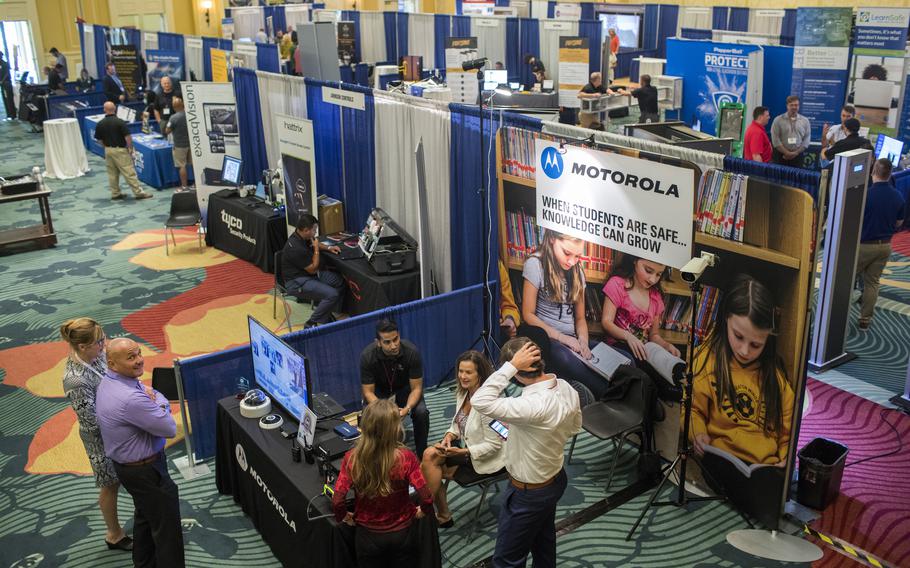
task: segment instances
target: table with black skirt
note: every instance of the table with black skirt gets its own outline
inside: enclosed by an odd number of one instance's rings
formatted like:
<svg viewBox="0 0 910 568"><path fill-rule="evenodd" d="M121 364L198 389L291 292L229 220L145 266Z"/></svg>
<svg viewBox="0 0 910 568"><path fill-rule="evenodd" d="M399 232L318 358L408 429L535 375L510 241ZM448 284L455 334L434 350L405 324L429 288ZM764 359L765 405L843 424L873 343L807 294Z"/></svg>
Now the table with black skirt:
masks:
<svg viewBox="0 0 910 568"><path fill-rule="evenodd" d="M286 221L284 215L262 201L252 197L241 198L234 189L225 189L210 195L208 203L206 243L211 246L254 264L266 272L274 272L274 253L283 248L287 238Z"/></svg>
<svg viewBox="0 0 910 568"><path fill-rule="evenodd" d="M331 513L331 499L322 496L323 482L316 465L307 464L305 460L294 462L291 456L291 441L283 437L278 429L266 430L259 428L259 420L241 417L236 397L228 397L218 401L216 419L216 485L219 493L231 495L249 517L278 560L286 567L327 568L348 568L356 566L353 545L355 528L337 523L332 516L308 520L308 516L317 517ZM420 549L419 561L414 565L429 568L442 566L435 515L428 515L415 526ZM317 430L316 442L335 435L329 427L326 431ZM295 431L297 426L285 416L284 430ZM338 468L340 459L333 462Z"/></svg>
<svg viewBox="0 0 910 568"><path fill-rule="evenodd" d="M378 275L365 258L345 260L331 253L323 252L322 257L326 266L338 272L345 278L348 288L344 304L344 311L352 316L363 314L387 307L420 299L420 270L394 275Z"/></svg>

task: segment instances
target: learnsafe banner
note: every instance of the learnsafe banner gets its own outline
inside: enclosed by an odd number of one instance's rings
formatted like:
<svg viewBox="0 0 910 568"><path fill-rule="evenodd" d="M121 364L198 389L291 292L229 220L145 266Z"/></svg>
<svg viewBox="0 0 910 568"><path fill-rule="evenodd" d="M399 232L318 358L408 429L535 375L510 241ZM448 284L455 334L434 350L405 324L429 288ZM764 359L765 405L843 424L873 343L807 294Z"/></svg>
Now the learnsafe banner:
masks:
<svg viewBox="0 0 910 568"><path fill-rule="evenodd" d="M210 49L210 59L213 82L220 83L228 83L228 67L227 62L228 54L226 51L218 49Z"/></svg>
<svg viewBox="0 0 910 568"><path fill-rule="evenodd" d="M578 37L559 37L559 105L568 108L580 108L578 93L588 82L589 58L588 38Z"/></svg>
<svg viewBox="0 0 910 568"><path fill-rule="evenodd" d="M447 37L445 47L445 62L447 83L452 93L453 101L466 104L476 104L479 95L476 71L465 72L462 67L463 62L478 58L478 41L476 37L459 38Z"/></svg>
<svg viewBox="0 0 910 568"><path fill-rule="evenodd" d="M567 145L561 150L557 143L538 139L536 143L537 171L536 213L539 226L679 269L692 258L694 191L694 182L691 170L645 160Z"/></svg>
<svg viewBox="0 0 910 568"><path fill-rule="evenodd" d="M284 185L288 231L289 236L296 226L301 213L316 214L317 200L314 140L312 121L283 114L276 114L274 119L282 165L282 177Z"/></svg>
<svg viewBox="0 0 910 568"><path fill-rule="evenodd" d="M197 190L197 196L204 225L207 219L207 205L209 195L222 189L236 186L222 181L221 174L225 154L240 159L239 131L233 87L230 83L197 82L185 82L181 85L183 95ZM251 182L256 180L245 180Z"/></svg>
<svg viewBox="0 0 910 568"><path fill-rule="evenodd" d="M763 70L763 53L760 46L674 39L667 39L666 75L685 77L681 115L681 120L706 133L715 134L720 105L727 102L747 104L747 116L751 116L751 108L760 104L761 77Z"/></svg>
<svg viewBox="0 0 910 568"><path fill-rule="evenodd" d="M852 25L853 9L849 8L799 8L797 12L797 24L794 51L791 92L800 97L800 114L807 117L812 127L812 139L819 140L824 123L835 124L840 123L840 109L844 102L849 64L850 34Z"/></svg>
<svg viewBox="0 0 910 568"><path fill-rule="evenodd" d="M853 46L852 69L847 99L856 109L856 116L864 127L868 127L871 134L878 133L894 137L898 129L898 120L900 113L901 88L904 77L905 55L910 8L862 8L857 11Z"/></svg>

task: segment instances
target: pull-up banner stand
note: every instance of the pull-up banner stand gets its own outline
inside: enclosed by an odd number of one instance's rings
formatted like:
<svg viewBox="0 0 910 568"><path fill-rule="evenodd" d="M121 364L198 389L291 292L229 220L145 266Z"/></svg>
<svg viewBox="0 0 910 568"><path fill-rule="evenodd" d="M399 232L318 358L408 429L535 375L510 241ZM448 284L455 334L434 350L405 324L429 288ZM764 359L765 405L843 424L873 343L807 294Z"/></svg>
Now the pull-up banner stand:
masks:
<svg viewBox="0 0 910 568"><path fill-rule="evenodd" d="M845 348L850 300L853 288L868 178L872 153L868 150L854 150L836 155L828 205L827 227L821 276L815 314L808 366L813 372L822 372L854 359L857 355L846 352Z"/></svg>

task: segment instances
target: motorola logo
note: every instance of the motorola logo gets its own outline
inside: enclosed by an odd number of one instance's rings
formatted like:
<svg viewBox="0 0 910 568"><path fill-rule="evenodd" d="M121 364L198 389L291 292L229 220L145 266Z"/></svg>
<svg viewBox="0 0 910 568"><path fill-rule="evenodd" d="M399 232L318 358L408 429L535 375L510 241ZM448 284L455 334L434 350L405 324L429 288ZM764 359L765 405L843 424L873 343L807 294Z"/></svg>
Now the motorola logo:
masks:
<svg viewBox="0 0 910 568"><path fill-rule="evenodd" d="M551 179L557 179L562 175L564 167L563 159L558 150L558 148L550 146L545 148L541 155L541 162L544 173Z"/></svg>
<svg viewBox="0 0 910 568"><path fill-rule="evenodd" d="M246 458L245 451L242 446L238 443L235 449L235 454L238 465L245 473L248 468L248 463Z"/></svg>

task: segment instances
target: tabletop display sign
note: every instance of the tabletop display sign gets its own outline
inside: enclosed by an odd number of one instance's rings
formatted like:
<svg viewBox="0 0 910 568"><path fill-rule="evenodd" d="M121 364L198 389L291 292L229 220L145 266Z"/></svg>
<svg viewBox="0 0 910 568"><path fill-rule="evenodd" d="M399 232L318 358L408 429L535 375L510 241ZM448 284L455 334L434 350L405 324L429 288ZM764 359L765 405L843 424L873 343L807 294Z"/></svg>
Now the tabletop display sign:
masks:
<svg viewBox="0 0 910 568"><path fill-rule="evenodd" d="M538 226L675 268L680 268L693 257L693 238L694 180L691 170L641 159L568 145L562 148L555 142L536 139L536 164L537 172L536 211Z"/></svg>
<svg viewBox="0 0 910 568"><path fill-rule="evenodd" d="M342 21L337 23L337 33L338 59L347 63L355 62L356 43L355 28L354 22L348 21Z"/></svg>
<svg viewBox="0 0 910 568"><path fill-rule="evenodd" d="M589 60L589 39L582 37L559 37L559 61L558 73L559 81L559 105L568 108L580 108L578 93L588 82Z"/></svg>
<svg viewBox="0 0 910 568"><path fill-rule="evenodd" d="M274 119L281 157L286 206L286 212L289 236L293 231L301 214L306 213L315 215L317 210L317 197L315 163L314 139L312 121L287 115L276 114Z"/></svg>
<svg viewBox="0 0 910 568"><path fill-rule="evenodd" d="M153 90L157 88L162 78L166 76L178 79L183 79L183 53L180 51L158 50L147 50L146 57L148 72L148 86L149 90Z"/></svg>
<svg viewBox="0 0 910 568"><path fill-rule="evenodd" d="M900 105L901 84L904 78L905 53L910 17L910 8L860 8L857 12L852 55L852 69L847 99L856 109L856 116L864 127L868 127L870 134L878 133L893 137L897 134Z"/></svg>
<svg viewBox="0 0 910 568"><path fill-rule="evenodd" d="M316 425L318 418L315 412L308 407L304 406L304 415L301 419L297 434L298 443L301 447L301 448L312 447L315 439Z"/></svg>
<svg viewBox="0 0 910 568"><path fill-rule="evenodd" d="M138 63L138 56L136 47L132 45L116 45L111 47L111 60L115 66L119 77L125 90L130 97L134 97L137 92L139 68Z"/></svg>
<svg viewBox="0 0 910 568"><path fill-rule="evenodd" d="M221 174L225 155L240 159L239 129L233 86L228 83L194 82L185 82L182 86L188 130L191 134L190 141L199 204L204 224L206 223L208 198L214 192L237 185L222 181Z"/></svg>
<svg viewBox="0 0 910 568"><path fill-rule="evenodd" d="M447 37L445 46L445 62L447 83L452 93L453 101L468 104L477 104L478 88L476 71L465 72L462 67L463 62L478 58L478 42L476 37L461 38Z"/></svg>
<svg viewBox="0 0 910 568"><path fill-rule="evenodd" d="M849 64L850 34L852 25L853 9L849 8L798 8L793 64L791 92L800 97L800 114L807 117L812 127L812 140L820 140L823 124L839 124L840 109L845 99L845 90Z"/></svg>

